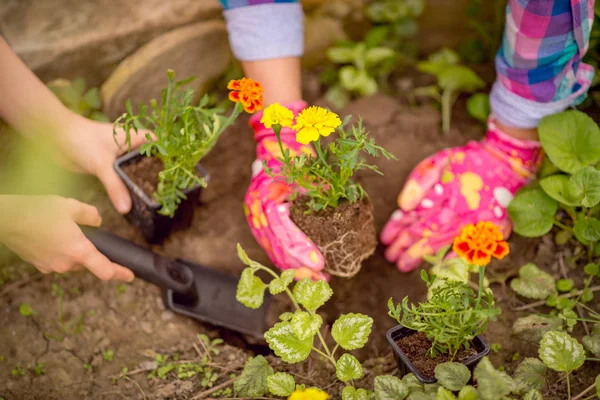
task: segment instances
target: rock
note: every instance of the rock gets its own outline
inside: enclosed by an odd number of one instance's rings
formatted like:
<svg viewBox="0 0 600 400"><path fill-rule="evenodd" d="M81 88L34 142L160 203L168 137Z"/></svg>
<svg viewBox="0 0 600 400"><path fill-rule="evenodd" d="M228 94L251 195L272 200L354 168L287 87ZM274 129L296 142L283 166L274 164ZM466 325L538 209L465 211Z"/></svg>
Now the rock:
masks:
<svg viewBox="0 0 600 400"><path fill-rule="evenodd" d="M231 56L225 24L220 21L206 21L179 28L156 38L125 59L110 76L101 88L101 94L104 105L104 112L113 120L124 111L126 99L131 99L134 105L160 97L160 90L167 85L166 71L170 68L174 70L180 79L194 75L198 78L191 84L200 89L211 80L219 76L225 71L231 60Z"/></svg>
<svg viewBox="0 0 600 400"><path fill-rule="evenodd" d="M304 56L302 60L303 65L308 68L316 66L326 59L325 51L334 44L339 41L347 38L340 20L325 16L316 16L311 18L307 17L305 20L305 43Z"/></svg>
<svg viewBox="0 0 600 400"><path fill-rule="evenodd" d="M187 0L145 0L142 5L136 0L3 0L0 9L0 25L3 36L29 67L33 69L42 80L46 81L61 77L72 79L79 76L85 77L90 84L97 86L104 80L120 61L144 44L161 34L180 26L220 16L221 10L218 0L191 1Z"/></svg>

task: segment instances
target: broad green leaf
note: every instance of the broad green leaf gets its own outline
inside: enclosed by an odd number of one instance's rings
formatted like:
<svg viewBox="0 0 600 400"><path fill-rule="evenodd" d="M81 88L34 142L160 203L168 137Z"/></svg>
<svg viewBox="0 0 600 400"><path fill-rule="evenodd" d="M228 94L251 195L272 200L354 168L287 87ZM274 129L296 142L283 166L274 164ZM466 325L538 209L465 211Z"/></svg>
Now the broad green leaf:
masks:
<svg viewBox="0 0 600 400"><path fill-rule="evenodd" d="M460 63L460 56L453 50L449 48L445 47L434 53L429 55L428 60L432 62L440 63L444 63L450 65L454 65Z"/></svg>
<svg viewBox="0 0 600 400"><path fill-rule="evenodd" d="M312 315L307 312L301 311L297 311L293 316L290 322L292 330L295 336L302 340L314 337L313 336L317 333L320 328L322 324L322 318L317 314Z"/></svg>
<svg viewBox="0 0 600 400"><path fill-rule="evenodd" d="M245 251L239 243L237 243L237 248L238 258L246 265L250 267L251 267L252 260L249 257Z"/></svg>
<svg viewBox="0 0 600 400"><path fill-rule="evenodd" d="M464 387L460 390L460 391L458 395L458 400L477 400L479 399L479 395L477 391L473 386L469 385Z"/></svg>
<svg viewBox="0 0 600 400"><path fill-rule="evenodd" d="M249 360L246 364L239 378L234 383L234 391L237 396L244 397L261 397L268 393L267 378L273 374L273 370L269 365L267 361L264 357L260 355Z"/></svg>
<svg viewBox="0 0 600 400"><path fill-rule="evenodd" d="M468 383L471 377L471 374L468 368L462 363L450 362L446 362L436 366L435 371L435 377L443 387L451 391L458 391Z"/></svg>
<svg viewBox="0 0 600 400"><path fill-rule="evenodd" d="M569 176L562 174L557 174L546 177L540 180L539 183L542 188L550 197L563 204L570 206L580 206L581 202L577 200L577 198L571 195L569 188L570 178Z"/></svg>
<svg viewBox="0 0 600 400"><path fill-rule="evenodd" d="M31 316L36 313L29 303L24 303L19 306L19 313L23 316L27 317Z"/></svg>
<svg viewBox="0 0 600 400"><path fill-rule="evenodd" d="M523 400L543 400L543 398L541 394L538 390L533 389L528 392L527 392L523 398Z"/></svg>
<svg viewBox="0 0 600 400"><path fill-rule="evenodd" d="M455 400L457 399L452 392L448 390L443 387L439 387L438 390L436 397L436 400Z"/></svg>
<svg viewBox="0 0 600 400"><path fill-rule="evenodd" d="M373 322L372 318L362 314L349 313L341 316L334 322L331 333L336 343L346 350L352 350L361 348L367 343Z"/></svg>
<svg viewBox="0 0 600 400"><path fill-rule="evenodd" d="M545 333L554 330L561 330L563 323L559 317L537 314L531 314L527 316L519 318L513 323L512 333L519 339L537 346Z"/></svg>
<svg viewBox="0 0 600 400"><path fill-rule="evenodd" d="M374 66L385 60L390 58L394 56L395 54L394 50L386 47L376 47L366 51L365 59L367 66Z"/></svg>
<svg viewBox="0 0 600 400"><path fill-rule="evenodd" d="M430 273L435 276L439 278L444 278L450 280L468 283L469 279L470 265L461 257L454 257L456 258L445 259L440 263L435 265L430 269Z"/></svg>
<svg viewBox="0 0 600 400"><path fill-rule="evenodd" d="M573 289L574 285L574 283L572 279L561 279L556 282L556 284L557 290L561 292L568 292Z"/></svg>
<svg viewBox="0 0 600 400"><path fill-rule="evenodd" d="M437 394L438 388L441 386L438 382L430 384L425 384L424 387L424 392L429 394L433 394L433 395Z"/></svg>
<svg viewBox="0 0 600 400"><path fill-rule="evenodd" d="M435 400L436 398L437 392L435 393L427 393L423 391L417 391L410 393L406 399L407 400Z"/></svg>
<svg viewBox="0 0 600 400"><path fill-rule="evenodd" d="M462 65L454 65L447 67L438 74L438 83L441 88L445 90L449 90L465 92L471 92L484 87L485 83L474 71L467 67Z"/></svg>
<svg viewBox="0 0 600 400"><path fill-rule="evenodd" d="M369 393L364 389L355 389L354 387L350 386L346 386L342 392L342 400L369 400Z"/></svg>
<svg viewBox="0 0 600 400"><path fill-rule="evenodd" d="M271 280L269 284L269 290L271 294L278 294L284 292L292 282L295 276L295 269L289 269L282 272L279 278Z"/></svg>
<svg viewBox="0 0 600 400"><path fill-rule="evenodd" d="M357 82L359 78L359 70L355 67L351 65L343 66L339 71L339 77L340 83L345 89L350 90L356 90L358 86L357 87Z"/></svg>
<svg viewBox="0 0 600 400"><path fill-rule="evenodd" d="M600 203L600 171L591 166L583 168L572 175L568 184L568 191L571 198L576 199L578 204L567 204L570 205L582 205L585 207L591 208Z"/></svg>
<svg viewBox="0 0 600 400"><path fill-rule="evenodd" d="M589 244L600 240L600 220L592 217L587 217L583 216L581 217L577 217L573 229L575 236L581 243L585 244Z"/></svg>
<svg viewBox="0 0 600 400"><path fill-rule="evenodd" d="M338 360L336 364L336 375L340 381L345 382L352 380L361 378L363 375L363 370L361 365L357 358L352 355L348 353L344 353Z"/></svg>
<svg viewBox="0 0 600 400"><path fill-rule="evenodd" d="M525 393L533 389L540 390L543 388L546 383L547 368L545 364L537 358L527 357L523 361L518 367L514 374L514 378L516 382L519 393Z"/></svg>
<svg viewBox="0 0 600 400"><path fill-rule="evenodd" d="M101 105L100 97L98 88L91 88L85 93L84 97L84 101L93 109L99 109Z"/></svg>
<svg viewBox="0 0 600 400"><path fill-rule="evenodd" d="M280 320L286 322L284 321L289 321L293 318L294 314L295 313L287 312L283 312L279 317Z"/></svg>
<svg viewBox="0 0 600 400"><path fill-rule="evenodd" d="M555 331L551 331L544 334L540 343L539 354L540 358L546 366L556 371L569 373L581 367L585 361L585 351L582 345L575 339L571 337L568 333Z"/></svg>
<svg viewBox="0 0 600 400"><path fill-rule="evenodd" d="M327 50L327 56L329 60L335 63L340 64L348 64L353 62L354 58L354 52L353 48L347 47L332 47Z"/></svg>
<svg viewBox="0 0 600 400"><path fill-rule="evenodd" d="M290 323L288 322L279 322L266 332L264 336L271 349L285 362L292 364L305 360L311 352L313 341L313 337L302 340L295 336Z"/></svg>
<svg viewBox="0 0 600 400"><path fill-rule="evenodd" d="M295 382L294 377L289 374L281 372L279 372L272 375L268 376L267 381L268 389L270 393L274 395L283 397L287 397L291 395L295 388Z"/></svg>
<svg viewBox="0 0 600 400"><path fill-rule="evenodd" d="M475 368L473 376L477 384L479 395L482 400L497 400L502 398L510 393L514 387L514 383L508 375L494 368L488 357L484 357Z"/></svg>
<svg viewBox="0 0 600 400"><path fill-rule="evenodd" d="M582 111L570 110L562 113L550 115L542 119L538 128L540 141L548 157L561 170L572 174L589 165L594 165L600 161L600 130L595 122Z"/></svg>
<svg viewBox="0 0 600 400"><path fill-rule="evenodd" d="M589 336L584 336L582 340L583 345L587 351L588 351L595 356L594 357L600 358L600 335L587 335Z"/></svg>
<svg viewBox="0 0 600 400"><path fill-rule="evenodd" d="M600 278L600 268L598 264L592 263L588 263L584 268L584 272L589 275L594 276L599 276Z"/></svg>
<svg viewBox="0 0 600 400"><path fill-rule="evenodd" d="M293 292L295 299L308 310L313 312L327 302L333 293L331 288L328 283L323 280L313 281L308 278L306 278L299 281L295 286Z"/></svg>
<svg viewBox="0 0 600 400"><path fill-rule="evenodd" d="M327 90L324 96L325 100L331 103L335 108L341 109L351 100L350 94L347 90L340 85L334 85Z"/></svg>
<svg viewBox="0 0 600 400"><path fill-rule="evenodd" d="M420 382L413 373L410 373L403 376L402 379L403 384L407 387L410 393L417 391L424 391L424 388L423 383Z"/></svg>
<svg viewBox="0 0 600 400"><path fill-rule="evenodd" d="M481 122L486 123L491 111L490 110L489 95L484 93L477 93L469 97L467 101L467 110L470 116Z"/></svg>
<svg viewBox="0 0 600 400"><path fill-rule="evenodd" d="M509 204L508 209L509 214L513 222L515 232L526 237L537 237L542 236L549 232L552 228L554 223L554 217L558 209L558 202L550 197L540 188L529 188L524 190L520 190Z"/></svg>
<svg viewBox="0 0 600 400"><path fill-rule="evenodd" d="M533 263L528 263L520 268L519 273L519 277L512 280L510 283L511 288L523 297L542 300L551 295L556 294L556 286L554 278L551 275L540 269Z"/></svg>
<svg viewBox="0 0 600 400"><path fill-rule="evenodd" d="M399 378L393 376L387 375L384 375L375 377L374 384L374 390L378 400L402 400L408 396L409 392L408 388L404 384Z"/></svg>
<svg viewBox="0 0 600 400"><path fill-rule="evenodd" d="M253 268L245 268L237 285L236 298L239 302L250 308L255 309L259 308L263 304L264 298L264 293L266 286L259 277L255 276Z"/></svg>

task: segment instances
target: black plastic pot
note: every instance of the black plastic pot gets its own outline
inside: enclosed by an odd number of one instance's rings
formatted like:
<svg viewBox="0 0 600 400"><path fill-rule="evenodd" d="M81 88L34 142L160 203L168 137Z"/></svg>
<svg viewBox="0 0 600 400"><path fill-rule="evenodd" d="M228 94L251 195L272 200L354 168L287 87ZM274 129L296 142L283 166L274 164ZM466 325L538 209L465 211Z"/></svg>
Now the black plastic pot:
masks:
<svg viewBox="0 0 600 400"><path fill-rule="evenodd" d="M160 243L170 234L173 229L184 229L190 226L192 222L195 209L199 202L199 199L202 189L199 185L184 191L187 198L182 201L177 209L173 218L158 213L161 205L149 196L138 186L132 180L123 169L124 166L137 162L140 158L145 157L136 150L126 154L117 159L114 164L115 169L126 185L130 194L132 201L132 207L130 212L126 216L130 223L137 227L147 242L154 244ZM208 182L209 177L207 172L199 163L196 167L197 172Z"/></svg>
<svg viewBox="0 0 600 400"><path fill-rule="evenodd" d="M425 377L416 367L404 352L400 348L396 342L400 339L411 335L418 332L400 325L398 325L388 330L386 337L394 353L401 376L412 372L418 380L424 383L434 383L437 381L434 377L430 378ZM480 360L489 353L490 349L489 345L481 335L479 335L473 339L472 344L477 351L477 354L462 363L466 366L473 372L473 370Z"/></svg>

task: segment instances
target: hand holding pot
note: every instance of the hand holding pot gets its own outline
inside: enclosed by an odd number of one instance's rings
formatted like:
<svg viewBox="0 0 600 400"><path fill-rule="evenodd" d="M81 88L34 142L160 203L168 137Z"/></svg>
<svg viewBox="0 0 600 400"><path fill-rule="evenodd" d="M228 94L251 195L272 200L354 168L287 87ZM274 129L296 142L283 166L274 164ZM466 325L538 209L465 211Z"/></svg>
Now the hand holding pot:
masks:
<svg viewBox="0 0 600 400"><path fill-rule="evenodd" d="M24 260L30 263L43 273L57 272L63 273L80 269L82 266L88 269L101 280L111 280L132 281L135 277L130 270L111 262L95 248L91 242L85 237L78 225L98 227L101 223L101 218L96 208L73 199L54 196L36 196L2 195L0 199L0 241Z"/></svg>
<svg viewBox="0 0 600 400"><path fill-rule="evenodd" d="M435 254L440 248L452 243L464 225L481 221L490 221L502 228L504 237L508 237L511 228L506 209L516 191L534 177L541 160L542 152L539 142L514 139L497 128L494 122L489 120L487 136L480 142L470 142L464 147L445 149L421 162L412 172L398 198L399 209L394 212L382 232L381 241L388 247L385 253L386 258L404 272L413 271L420 263L424 255Z"/></svg>
<svg viewBox="0 0 600 400"><path fill-rule="evenodd" d="M244 210L252 232L259 244L264 248L272 262L280 269L284 270L292 268L296 270L296 279L308 277L315 279L326 279L326 275L322 271L325 263L322 255L316 246L290 219L290 205L287 201L292 192L292 187L285 182L272 177L264 170L263 163L275 174L279 171L281 164L277 158L282 156L274 131L265 127L260 121L263 113L258 113L251 117L250 124L254 130L257 143L257 159L252 166L252 179L245 197ZM313 153L311 148L296 142L294 132L287 128L283 128L281 132L281 140L292 156L305 152ZM297 115L306 105L303 101L285 105Z"/></svg>

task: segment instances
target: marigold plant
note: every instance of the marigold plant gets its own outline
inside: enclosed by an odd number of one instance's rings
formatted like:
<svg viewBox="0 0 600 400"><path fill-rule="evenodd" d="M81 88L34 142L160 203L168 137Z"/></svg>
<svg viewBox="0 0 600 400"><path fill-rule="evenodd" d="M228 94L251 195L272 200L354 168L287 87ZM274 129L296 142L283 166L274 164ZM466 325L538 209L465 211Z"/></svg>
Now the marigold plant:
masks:
<svg viewBox="0 0 600 400"><path fill-rule="evenodd" d="M481 221L475 225L471 224L464 227L458 237L456 237L453 246L453 251L470 263L480 266L485 266L491 261L492 257L499 259L504 258L509 252L508 242L504 241L503 235L499 228L493 223L485 221Z"/></svg>
<svg viewBox="0 0 600 400"><path fill-rule="evenodd" d="M282 155L279 159L283 165L279 173L288 184L296 184L309 198L308 207L316 212L327 207L337 207L342 200L353 202L363 199L365 193L363 189L353 178L356 172L363 169L369 169L381 174L377 166L368 164L364 156L366 154L376 157L382 155L387 159L395 158L392 154L376 144L364 128L361 120L349 130L343 129L349 118L343 123L337 114L323 108L315 106L308 107L297 116L294 124L290 123L290 117L294 118L292 111L278 104L272 104L266 108L262 121L265 126L270 125L276 134ZM291 127L296 133L296 141L302 144L314 143L316 155L310 151L303 152L299 155L292 157L281 141L280 134L282 127ZM338 136L326 145L322 145L321 139L337 131ZM273 171L266 169L269 174L274 175ZM293 200L297 192L292 193Z"/></svg>
<svg viewBox="0 0 600 400"><path fill-rule="evenodd" d="M239 81L231 81L228 86L233 91L229 96L236 104L230 116L226 117L221 109L209 107L207 95L198 104L194 104L194 89L184 87L193 81L194 77L175 82L175 72L171 70L167 71L168 87L162 90L160 103L154 99L150 102L150 106L143 104L139 105L139 111L135 114L130 99L126 103L126 112L115 121L113 132L116 136L116 128L122 128L126 135L126 141L129 148L131 133L143 133L148 141L139 148L140 153L149 157L156 157L162 161L164 169L159 173L157 191L152 195L161 206L159 213L173 217L178 206L185 197L184 191L197 185L206 186L206 182L196 174L196 165L215 145L218 139L225 129L232 124L242 111L253 112L262 108L262 86L258 83L246 78Z"/></svg>

